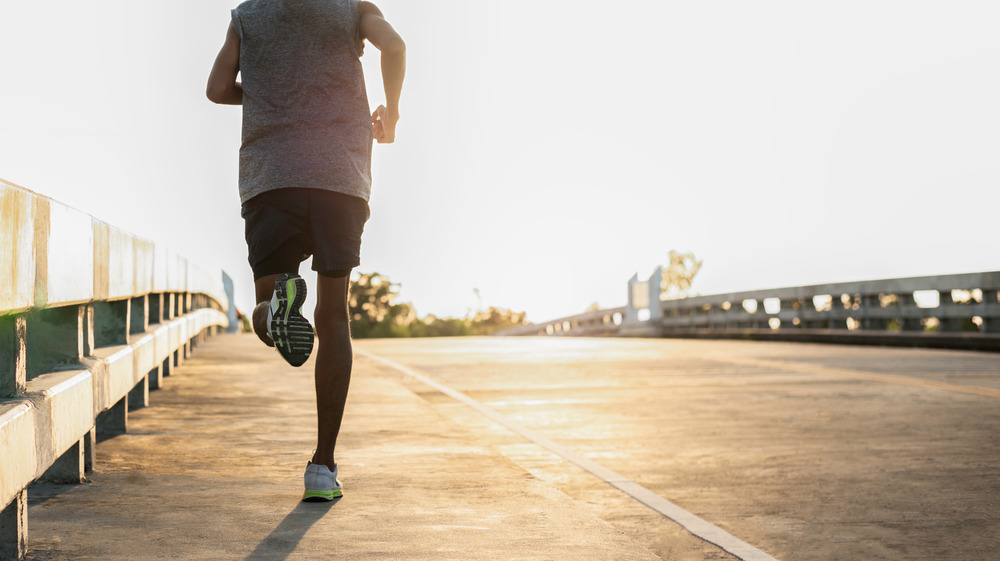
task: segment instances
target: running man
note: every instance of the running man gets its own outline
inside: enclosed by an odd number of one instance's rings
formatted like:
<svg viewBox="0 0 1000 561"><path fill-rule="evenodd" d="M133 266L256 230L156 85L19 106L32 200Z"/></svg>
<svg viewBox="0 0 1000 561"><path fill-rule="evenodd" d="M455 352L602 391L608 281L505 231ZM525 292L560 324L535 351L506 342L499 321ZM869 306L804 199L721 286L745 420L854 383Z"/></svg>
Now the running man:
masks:
<svg viewBox="0 0 1000 561"><path fill-rule="evenodd" d="M334 453L348 391L353 361L347 300L350 271L360 264L361 235L369 214L371 142L392 143L399 114L399 101L405 70L405 44L373 3L355 0L247 0L232 11L232 20L208 80L207 95L211 102L244 106L239 164L239 190L257 303L252 316L255 333L294 366L301 366L312 352L314 337L318 338L315 371L319 436L314 454L306 466L304 500L331 500L342 495ZM379 50L386 102L370 113L360 58L366 39ZM298 274L299 264L311 254L318 276L315 332L300 310L306 294L306 284Z"/></svg>

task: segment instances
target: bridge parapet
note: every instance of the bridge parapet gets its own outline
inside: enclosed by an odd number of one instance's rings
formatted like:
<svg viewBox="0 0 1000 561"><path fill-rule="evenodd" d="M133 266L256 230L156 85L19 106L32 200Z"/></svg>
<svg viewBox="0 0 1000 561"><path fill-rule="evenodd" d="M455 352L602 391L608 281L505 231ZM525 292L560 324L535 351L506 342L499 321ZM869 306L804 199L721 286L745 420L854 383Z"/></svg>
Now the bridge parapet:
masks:
<svg viewBox="0 0 1000 561"><path fill-rule="evenodd" d="M543 322L518 326L501 331L498 335L509 336L564 336L568 335L579 336L611 336L620 335L622 330L621 326L625 318L626 307L593 310L580 314Z"/></svg>
<svg viewBox="0 0 1000 561"><path fill-rule="evenodd" d="M26 487L35 479L80 483L93 466L95 439L126 431L128 411L147 405L149 392L186 359L195 345L229 324L230 297L224 289L222 275L208 273L167 249L123 231L54 200L0 180L0 452L0 560L21 559L25 554L27 528Z"/></svg>
<svg viewBox="0 0 1000 561"><path fill-rule="evenodd" d="M640 281L634 276L629 282L629 305L624 308L600 310L506 330L502 335L592 335L672 337L730 338L941 347L1000 351L1000 271L975 273L872 280L748 291L659 301L656 295L659 291L659 275L655 272L649 281ZM608 321L612 316L622 321Z"/></svg>

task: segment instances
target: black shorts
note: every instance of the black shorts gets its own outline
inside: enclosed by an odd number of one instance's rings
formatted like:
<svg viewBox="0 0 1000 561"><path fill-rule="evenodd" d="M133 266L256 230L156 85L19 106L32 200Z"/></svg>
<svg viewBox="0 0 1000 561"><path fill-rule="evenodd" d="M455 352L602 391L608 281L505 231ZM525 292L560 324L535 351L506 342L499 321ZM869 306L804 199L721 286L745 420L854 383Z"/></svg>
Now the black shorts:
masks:
<svg viewBox="0 0 1000 561"><path fill-rule="evenodd" d="M360 246L364 225L370 214L368 203L360 198L332 191L306 188L283 188L262 193L242 204L241 214L245 221L245 234L249 252L248 260L254 275L254 280L273 274L298 272L299 263L313 255L312 269L327 276L343 277L360 264Z"/></svg>

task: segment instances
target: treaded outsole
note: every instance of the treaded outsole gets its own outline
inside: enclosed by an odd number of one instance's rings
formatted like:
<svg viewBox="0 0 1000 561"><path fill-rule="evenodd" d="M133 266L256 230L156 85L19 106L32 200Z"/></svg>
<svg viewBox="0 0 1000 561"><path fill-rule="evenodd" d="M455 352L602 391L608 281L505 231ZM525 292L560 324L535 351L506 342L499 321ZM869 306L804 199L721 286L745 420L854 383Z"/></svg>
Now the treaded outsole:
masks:
<svg viewBox="0 0 1000 561"><path fill-rule="evenodd" d="M314 330L306 318L301 315L300 310L306 298L307 292L305 281L301 277L282 274L277 279L275 288L276 300L276 309L273 314L271 324L271 333L275 346L283 358L293 366L300 366L307 361L313 348L314 340Z"/></svg>
<svg viewBox="0 0 1000 561"><path fill-rule="evenodd" d="M310 491L306 491L302 499L303 502L326 502L334 500L343 496L342 491L337 490L328 495L322 494L310 494ZM320 492L311 492L314 493L322 493Z"/></svg>

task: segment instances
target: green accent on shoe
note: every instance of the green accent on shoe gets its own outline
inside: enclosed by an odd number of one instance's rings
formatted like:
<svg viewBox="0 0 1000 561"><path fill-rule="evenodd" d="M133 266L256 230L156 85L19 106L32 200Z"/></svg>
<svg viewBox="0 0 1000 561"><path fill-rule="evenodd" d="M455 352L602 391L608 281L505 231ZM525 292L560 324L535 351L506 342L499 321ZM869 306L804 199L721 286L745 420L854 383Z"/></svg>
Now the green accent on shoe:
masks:
<svg viewBox="0 0 1000 561"><path fill-rule="evenodd" d="M287 300L289 303L285 310L285 315L284 319L287 324L295 301L296 292L295 279L290 277L286 282Z"/></svg>
<svg viewBox="0 0 1000 561"><path fill-rule="evenodd" d="M307 295L307 288L304 280L300 277L283 273L276 279L275 292L271 303L272 315L270 330L272 339L277 350L288 363L297 367L305 363L313 350L315 334L312 326L306 318L301 315L301 308Z"/></svg>
<svg viewBox="0 0 1000 561"><path fill-rule="evenodd" d="M335 498L343 496L342 490L336 489L337 490L325 491L305 491L302 500L305 501L315 501L320 500L331 501Z"/></svg>

